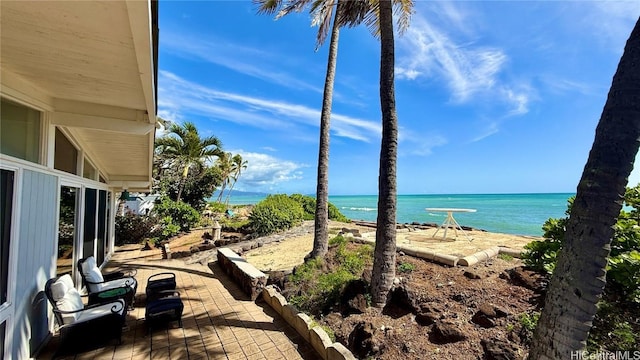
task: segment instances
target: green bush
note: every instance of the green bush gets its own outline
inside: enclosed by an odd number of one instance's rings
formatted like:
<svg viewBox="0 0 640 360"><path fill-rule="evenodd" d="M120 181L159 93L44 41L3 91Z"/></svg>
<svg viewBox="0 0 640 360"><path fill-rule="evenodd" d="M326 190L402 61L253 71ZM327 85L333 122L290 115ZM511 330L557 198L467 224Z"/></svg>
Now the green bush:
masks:
<svg viewBox="0 0 640 360"><path fill-rule="evenodd" d="M222 227L222 231L233 232L237 232L246 233L250 232L250 228L251 224L250 220L246 219L224 218L219 220L219 223Z"/></svg>
<svg viewBox="0 0 640 360"><path fill-rule="evenodd" d="M252 229L257 235L262 236L285 230L301 224L303 220L304 212L303 208L299 203L288 196L283 194L270 195L265 199L255 205L249 217Z"/></svg>
<svg viewBox="0 0 640 360"><path fill-rule="evenodd" d="M301 205L304 211L304 220L314 220L315 216L316 204L316 200L314 197L298 194L293 194L289 196ZM336 206L329 202L328 207L328 219L341 222L350 222L350 220L343 215Z"/></svg>
<svg viewBox="0 0 640 360"><path fill-rule="evenodd" d="M176 202L166 197L162 197L155 205L153 209L154 213L160 218L164 220L167 216L171 218L171 224L179 226L180 231L187 231L199 222L200 218L199 212L189 205L183 202Z"/></svg>
<svg viewBox="0 0 640 360"><path fill-rule="evenodd" d="M370 266L373 261L373 246L367 244L355 246L349 246L349 241L340 236L330 239L331 247L336 247L334 255L327 264L322 258L314 258L297 267L293 274L289 276L289 280L301 290L287 300L301 310L314 314L318 314L326 310L338 300L341 290L351 281L360 279L365 266ZM333 264L331 270L327 272L328 263Z"/></svg>
<svg viewBox="0 0 640 360"><path fill-rule="evenodd" d="M207 207L208 209L209 210L215 213L223 213L227 210L227 206L225 204L218 202L209 202Z"/></svg>
<svg viewBox="0 0 640 360"><path fill-rule="evenodd" d="M148 238L152 238L157 236L157 221L155 218L147 216L137 215L127 211L124 215L119 215L115 217L115 244L118 246L125 244L137 244Z"/></svg>
<svg viewBox="0 0 640 360"><path fill-rule="evenodd" d="M404 262L398 265L398 271L401 273L409 273L415 270L416 266L412 264L407 262Z"/></svg>

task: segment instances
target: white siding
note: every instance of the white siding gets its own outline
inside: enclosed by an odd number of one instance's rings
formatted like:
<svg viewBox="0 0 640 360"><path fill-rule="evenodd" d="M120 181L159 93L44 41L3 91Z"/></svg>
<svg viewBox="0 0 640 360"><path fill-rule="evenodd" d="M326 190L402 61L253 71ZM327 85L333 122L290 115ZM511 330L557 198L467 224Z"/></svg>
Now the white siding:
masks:
<svg viewBox="0 0 640 360"><path fill-rule="evenodd" d="M42 301L42 293L46 280L54 276L55 270L57 236L56 231L58 204L57 195L58 181L57 176L29 170L24 170L22 180L22 191L20 195L21 209L19 216L19 232L18 239L13 239L14 245L18 246L17 257L17 267L18 281L16 285L16 294L14 332L12 351L13 359L26 359L30 357L30 352L40 345L48 333L49 323L47 316L48 303Z"/></svg>

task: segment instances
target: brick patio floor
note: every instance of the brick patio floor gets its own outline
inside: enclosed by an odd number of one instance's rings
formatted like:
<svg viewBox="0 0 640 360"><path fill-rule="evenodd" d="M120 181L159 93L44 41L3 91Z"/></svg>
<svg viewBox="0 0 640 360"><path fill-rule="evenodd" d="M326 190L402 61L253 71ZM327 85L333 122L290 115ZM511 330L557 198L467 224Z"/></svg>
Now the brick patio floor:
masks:
<svg viewBox="0 0 640 360"><path fill-rule="evenodd" d="M135 309L128 313L126 327L122 337L122 344L116 346L116 341L109 342L106 346L82 353L59 357L63 359L257 359L319 359L311 346L271 308L260 299L252 302L229 277L214 263L208 265L188 264L182 259L162 260L159 250L140 251L139 246L127 246L118 249L109 263L106 272L121 268L132 268L137 270L138 289L136 296ZM155 327L150 335L144 323L146 282L149 276L163 272L172 272L176 274L177 288L184 303L183 328L173 321L164 327ZM58 344L58 332L38 357L38 359L50 359Z"/></svg>

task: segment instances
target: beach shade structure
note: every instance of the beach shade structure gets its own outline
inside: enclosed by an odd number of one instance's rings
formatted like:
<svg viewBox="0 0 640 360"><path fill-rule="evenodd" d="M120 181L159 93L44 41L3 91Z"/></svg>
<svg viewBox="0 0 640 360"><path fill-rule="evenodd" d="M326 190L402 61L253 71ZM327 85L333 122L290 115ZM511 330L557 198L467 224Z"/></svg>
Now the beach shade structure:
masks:
<svg viewBox="0 0 640 360"><path fill-rule="evenodd" d="M122 329L125 323L126 311L126 303L122 298L98 304L85 306L69 274L47 280L45 287L45 294L53 308L53 310L60 334L60 341L55 356L62 353L75 353L85 351L93 347L102 345L115 338L121 344Z"/></svg>
<svg viewBox="0 0 640 360"><path fill-rule="evenodd" d="M78 261L78 268L82 278L83 285L86 286L89 297L89 304L101 303L110 301L119 298L123 298L130 309L132 306L137 288L137 282L135 278L135 271L127 273L121 272L116 272L103 275L97 265L94 257L90 256Z"/></svg>

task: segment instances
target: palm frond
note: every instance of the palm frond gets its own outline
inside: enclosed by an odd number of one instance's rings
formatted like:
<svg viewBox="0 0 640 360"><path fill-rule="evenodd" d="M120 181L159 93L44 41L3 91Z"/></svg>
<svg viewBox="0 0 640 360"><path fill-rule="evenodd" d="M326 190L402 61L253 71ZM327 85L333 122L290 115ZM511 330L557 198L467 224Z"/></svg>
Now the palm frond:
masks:
<svg viewBox="0 0 640 360"><path fill-rule="evenodd" d="M253 4L257 6L258 7L257 12L258 14L262 14L271 15L273 14L281 8L282 4L282 0L253 0Z"/></svg>

